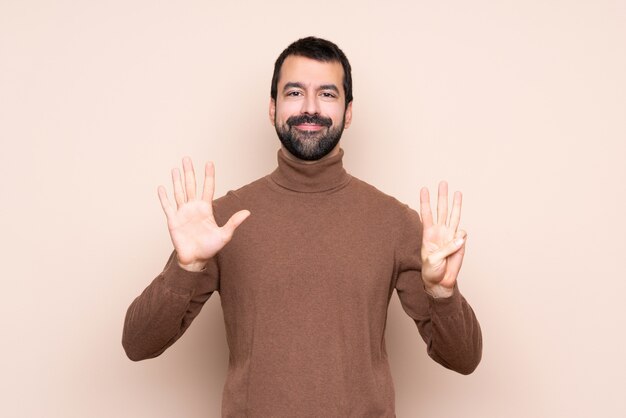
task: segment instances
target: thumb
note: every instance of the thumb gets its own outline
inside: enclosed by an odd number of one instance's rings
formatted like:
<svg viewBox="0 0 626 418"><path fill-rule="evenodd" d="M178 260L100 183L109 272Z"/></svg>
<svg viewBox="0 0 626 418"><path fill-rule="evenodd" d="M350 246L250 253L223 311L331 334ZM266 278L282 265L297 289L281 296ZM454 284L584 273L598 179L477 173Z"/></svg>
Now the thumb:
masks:
<svg viewBox="0 0 626 418"><path fill-rule="evenodd" d="M464 246L467 236L465 231L460 230L455 234L455 238L429 257L431 262L434 264L444 259L460 250Z"/></svg>
<svg viewBox="0 0 626 418"><path fill-rule="evenodd" d="M225 225L221 227L223 235L225 242L230 241L235 230L251 213L247 210L241 210L232 215Z"/></svg>

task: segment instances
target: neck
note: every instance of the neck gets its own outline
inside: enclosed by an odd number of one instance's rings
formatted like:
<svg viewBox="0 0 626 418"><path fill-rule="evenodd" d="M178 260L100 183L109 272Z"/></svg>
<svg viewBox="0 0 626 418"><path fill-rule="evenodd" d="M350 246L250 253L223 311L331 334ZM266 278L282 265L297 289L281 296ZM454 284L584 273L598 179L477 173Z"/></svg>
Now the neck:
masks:
<svg viewBox="0 0 626 418"><path fill-rule="evenodd" d="M344 153L342 149L337 145L333 151L319 160L313 161L304 161L295 157L287 152L284 148L279 149L277 153L278 167L269 175L269 179L281 187L288 190L306 193L312 193L330 191L347 185L351 177L343 167L342 158Z"/></svg>

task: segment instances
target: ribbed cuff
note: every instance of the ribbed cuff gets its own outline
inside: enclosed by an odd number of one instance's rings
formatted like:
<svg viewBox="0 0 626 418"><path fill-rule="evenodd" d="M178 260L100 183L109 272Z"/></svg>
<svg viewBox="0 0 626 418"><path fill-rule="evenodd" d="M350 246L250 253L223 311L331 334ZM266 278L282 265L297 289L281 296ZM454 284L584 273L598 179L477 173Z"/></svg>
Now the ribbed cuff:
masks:
<svg viewBox="0 0 626 418"><path fill-rule="evenodd" d="M437 316L442 317L450 316L454 314L462 311L462 307L463 299L458 288L456 284L455 285L453 293L450 297L442 298L436 298L426 292L429 302L430 308Z"/></svg>
<svg viewBox="0 0 626 418"><path fill-rule="evenodd" d="M195 290L201 285L202 281L207 279L207 273L206 268L198 272L194 272L183 269L178 263L176 253L174 252L165 268L161 274L163 283L170 291L183 295L187 295L194 294Z"/></svg>

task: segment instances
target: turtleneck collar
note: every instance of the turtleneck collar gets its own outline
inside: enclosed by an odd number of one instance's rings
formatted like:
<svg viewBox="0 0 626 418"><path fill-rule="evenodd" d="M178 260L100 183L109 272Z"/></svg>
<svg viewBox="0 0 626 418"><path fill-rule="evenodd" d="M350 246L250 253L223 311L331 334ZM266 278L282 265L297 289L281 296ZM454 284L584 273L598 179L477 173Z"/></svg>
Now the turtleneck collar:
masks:
<svg viewBox="0 0 626 418"><path fill-rule="evenodd" d="M348 183L351 177L343 167L342 159L345 152L341 147L335 156L326 157L308 164L290 159L284 155L282 149L278 150L277 155L278 167L268 176L272 181L282 187L294 191L308 193L323 192L342 187Z"/></svg>

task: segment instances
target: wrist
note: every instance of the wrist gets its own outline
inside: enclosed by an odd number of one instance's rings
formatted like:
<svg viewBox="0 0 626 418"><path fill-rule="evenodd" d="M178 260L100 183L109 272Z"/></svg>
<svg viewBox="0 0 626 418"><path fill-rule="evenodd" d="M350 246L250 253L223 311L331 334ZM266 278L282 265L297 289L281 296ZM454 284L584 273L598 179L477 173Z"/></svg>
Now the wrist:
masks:
<svg viewBox="0 0 626 418"><path fill-rule="evenodd" d="M185 270L192 272L198 272L202 271L205 267L206 266L206 262L201 261L188 263L181 263L177 256L177 262L180 267Z"/></svg>
<svg viewBox="0 0 626 418"><path fill-rule="evenodd" d="M454 288L447 288L443 286L439 285L429 286L425 285L424 287L427 294L428 294L434 298L438 299L439 298L447 298L451 297L454 293Z"/></svg>

